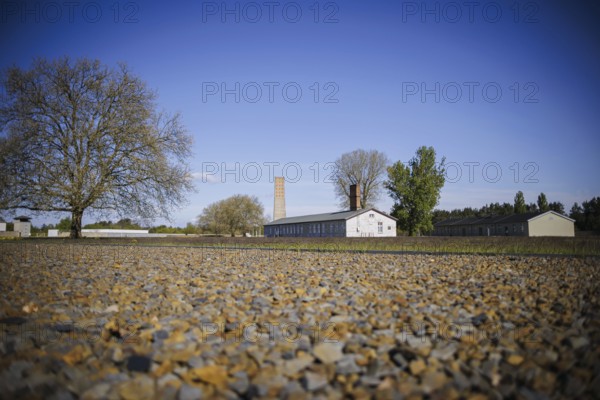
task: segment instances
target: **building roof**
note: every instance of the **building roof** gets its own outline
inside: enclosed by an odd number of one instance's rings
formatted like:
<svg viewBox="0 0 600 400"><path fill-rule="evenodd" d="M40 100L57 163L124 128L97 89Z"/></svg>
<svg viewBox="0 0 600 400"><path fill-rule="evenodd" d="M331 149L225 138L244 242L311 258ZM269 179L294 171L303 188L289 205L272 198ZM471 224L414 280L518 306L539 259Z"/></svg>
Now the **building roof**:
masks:
<svg viewBox="0 0 600 400"><path fill-rule="evenodd" d="M452 226L477 225L506 224L504 223L518 223L527 222L546 214L550 213L563 218L573 221L572 219L556 212L552 211L545 212L530 212L518 214L495 216L479 217L455 218L450 218L434 224L435 227Z"/></svg>
<svg viewBox="0 0 600 400"><path fill-rule="evenodd" d="M31 218L32 217L25 216L21 215L23 216L18 216L14 218L15 221L26 222L30 222Z"/></svg>
<svg viewBox="0 0 600 400"><path fill-rule="evenodd" d="M568 220L572 222L575 222L575 220L567 216L554 211L548 211L544 213L542 213L529 219L532 220L536 219L538 218L545 214L551 213L552 214L562 218Z"/></svg>
<svg viewBox="0 0 600 400"><path fill-rule="evenodd" d="M347 220L369 211L373 211L392 219L396 220L397 219L374 208L368 208L366 209L362 209L351 211L343 211L319 214L282 218L265 224L265 226L271 226L289 224L332 221L343 220Z"/></svg>

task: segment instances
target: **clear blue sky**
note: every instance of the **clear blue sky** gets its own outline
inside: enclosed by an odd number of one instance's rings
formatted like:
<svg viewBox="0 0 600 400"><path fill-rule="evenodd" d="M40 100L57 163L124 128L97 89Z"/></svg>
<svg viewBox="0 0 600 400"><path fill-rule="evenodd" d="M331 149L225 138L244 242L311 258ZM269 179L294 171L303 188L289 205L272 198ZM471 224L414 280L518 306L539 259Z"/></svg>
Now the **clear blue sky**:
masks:
<svg viewBox="0 0 600 400"><path fill-rule="evenodd" d="M600 7L594 2L535 1L465 2L342 1L252 2L219 1L111 2L2 2L0 13L0 66L29 66L33 57L94 57L111 66L123 61L158 94L161 108L182 114L184 123L195 139L193 164L198 192L190 196L189 205L173 215L173 224L182 225L196 217L210 203L237 193L259 196L268 214L272 214L273 188L268 172L287 176L287 212L289 216L337 210L332 184L327 182L328 164L344 153L358 148L382 150L392 161L408 161L420 145L433 146L451 165L438 208L478 207L490 202L512 202L516 191L523 190L527 202L534 202L541 191L552 201L561 201L567 207L600 194L600 98ZM388 212L392 203L385 193L377 206Z"/></svg>

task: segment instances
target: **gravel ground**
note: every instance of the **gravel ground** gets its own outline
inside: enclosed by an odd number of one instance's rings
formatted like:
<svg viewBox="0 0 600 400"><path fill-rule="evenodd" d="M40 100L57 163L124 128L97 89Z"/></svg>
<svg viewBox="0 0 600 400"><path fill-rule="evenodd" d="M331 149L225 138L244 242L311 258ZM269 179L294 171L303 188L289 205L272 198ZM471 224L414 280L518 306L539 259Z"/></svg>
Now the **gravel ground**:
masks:
<svg viewBox="0 0 600 400"><path fill-rule="evenodd" d="M386 255L253 250L235 251L180 248L37 245L3 245L0 257L0 398L105 399L288 398L391 398L474 399L497 398L537 399L554 398L595 398L600 391L600 259L440 255Z"/></svg>

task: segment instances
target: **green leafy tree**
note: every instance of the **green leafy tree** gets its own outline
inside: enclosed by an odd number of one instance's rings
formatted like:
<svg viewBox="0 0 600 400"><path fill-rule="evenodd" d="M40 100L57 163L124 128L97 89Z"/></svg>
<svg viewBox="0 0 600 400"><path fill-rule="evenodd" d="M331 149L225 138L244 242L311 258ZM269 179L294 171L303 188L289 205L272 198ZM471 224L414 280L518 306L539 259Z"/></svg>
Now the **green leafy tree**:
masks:
<svg viewBox="0 0 600 400"><path fill-rule="evenodd" d="M511 204L507 202L503 202L499 210L498 214L503 215L511 215L515 213L514 206Z"/></svg>
<svg viewBox="0 0 600 400"><path fill-rule="evenodd" d="M373 206L378 199L382 188L382 183L386 170L388 160L384 153L374 150L367 150L358 149L351 152L342 154L342 156L335 161L334 179L335 193L340 202L340 206L345 209L348 209L350 204L350 193L349 189L350 185L355 184L359 186L360 190L360 195L361 207L365 208Z"/></svg>
<svg viewBox="0 0 600 400"><path fill-rule="evenodd" d="M198 218L198 225L203 229L218 234L227 233L233 236L253 231L263 225L266 221L264 214L264 208L256 196L240 195L235 195L226 199L211 204L206 207Z"/></svg>
<svg viewBox="0 0 600 400"><path fill-rule="evenodd" d="M538 207L536 203L531 203L526 206L526 212L537 212L539 211Z"/></svg>
<svg viewBox="0 0 600 400"><path fill-rule="evenodd" d="M181 124L179 115L172 116L156 111L156 95L124 65L111 69L93 60L83 59L73 62L66 58L53 61L37 59L29 71L13 66L3 74L0 84L3 94L0 101L0 209L25 209L37 212L67 212L71 214L70 234L73 239L80 236L84 212L112 212L144 218L169 217L171 211L185 202L185 193L193 189L191 173L187 164L191 147L191 138Z"/></svg>
<svg viewBox="0 0 600 400"><path fill-rule="evenodd" d="M593 231L600 232L600 197L595 197L590 200L582 202L583 212L583 230Z"/></svg>
<svg viewBox="0 0 600 400"><path fill-rule="evenodd" d="M564 205L560 202L550 202L548 206L549 210L556 212L563 215L566 215Z"/></svg>
<svg viewBox="0 0 600 400"><path fill-rule="evenodd" d="M387 168L388 178L384 185L394 201L392 215L398 218L400 228L408 232L412 236L433 231L432 218L432 211L438 203L440 196L440 191L445 181L445 157L437 166L435 149L431 147L421 146L416 152L415 156L406 165L400 161Z"/></svg>
<svg viewBox="0 0 600 400"><path fill-rule="evenodd" d="M193 224L194 223L188 222L186 225L186 227L182 229L182 233L186 234L186 235L199 233L198 232L198 227Z"/></svg>
<svg viewBox="0 0 600 400"><path fill-rule="evenodd" d="M575 220L575 224L578 229L580 230L584 230L585 228L585 217L583 208L576 202L575 202L572 207L570 211L569 216L571 219Z"/></svg>
<svg viewBox="0 0 600 400"><path fill-rule="evenodd" d="M136 222L129 218L124 218L114 223L111 221L98 221L92 224L87 224L83 227L86 229L118 229L139 230L144 229L140 224Z"/></svg>
<svg viewBox="0 0 600 400"><path fill-rule="evenodd" d="M539 211L541 212L545 212L550 210L550 208L545 194L542 191L538 197L537 202L537 206Z"/></svg>
<svg viewBox="0 0 600 400"><path fill-rule="evenodd" d="M522 191L518 191L515 196L514 201L514 213L518 214L522 214L527 212L527 206L525 202L524 196Z"/></svg>
<svg viewBox="0 0 600 400"><path fill-rule="evenodd" d="M56 229L57 229L64 232L70 231L71 227L71 218L67 217L62 219L61 219L57 225L56 224Z"/></svg>
<svg viewBox="0 0 600 400"><path fill-rule="evenodd" d="M149 233L177 234L194 234L198 233L198 227L192 223L188 222L184 228L180 227L175 227L167 226L163 224L158 226L149 228Z"/></svg>

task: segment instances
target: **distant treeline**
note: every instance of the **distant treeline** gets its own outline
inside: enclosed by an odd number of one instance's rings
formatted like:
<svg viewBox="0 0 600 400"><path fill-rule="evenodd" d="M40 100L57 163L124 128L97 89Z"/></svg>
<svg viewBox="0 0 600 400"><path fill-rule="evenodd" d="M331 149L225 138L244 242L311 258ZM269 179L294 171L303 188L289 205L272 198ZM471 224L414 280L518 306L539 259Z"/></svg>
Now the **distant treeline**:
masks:
<svg viewBox="0 0 600 400"><path fill-rule="evenodd" d="M525 204L522 192L518 192L515 198L515 203L513 204L507 202L501 203L493 203L487 204L480 208L467 207L462 209L455 209L450 211L437 209L433 211L433 224L451 218L484 217L494 215L508 215L539 211L543 212L551 210L571 218L575 220L576 229L582 231L595 231L600 232L600 197L595 197L588 201L584 201L581 205L575 202L567 214L564 205L560 202L547 202L544 192L540 194L536 203Z"/></svg>
<svg viewBox="0 0 600 400"><path fill-rule="evenodd" d="M139 230L149 230L149 233L183 234L194 234L199 233L198 227L191 223L189 223L184 227L175 227L163 225L152 227L143 227L140 223L128 218L123 218L116 222L108 221L98 221L94 223L84 225L82 229L116 229ZM60 221L57 225L50 224L48 225L44 224L40 228L32 227L32 233L47 233L48 229L59 229L60 231L69 232L71 225L71 219L67 217L60 220Z"/></svg>

